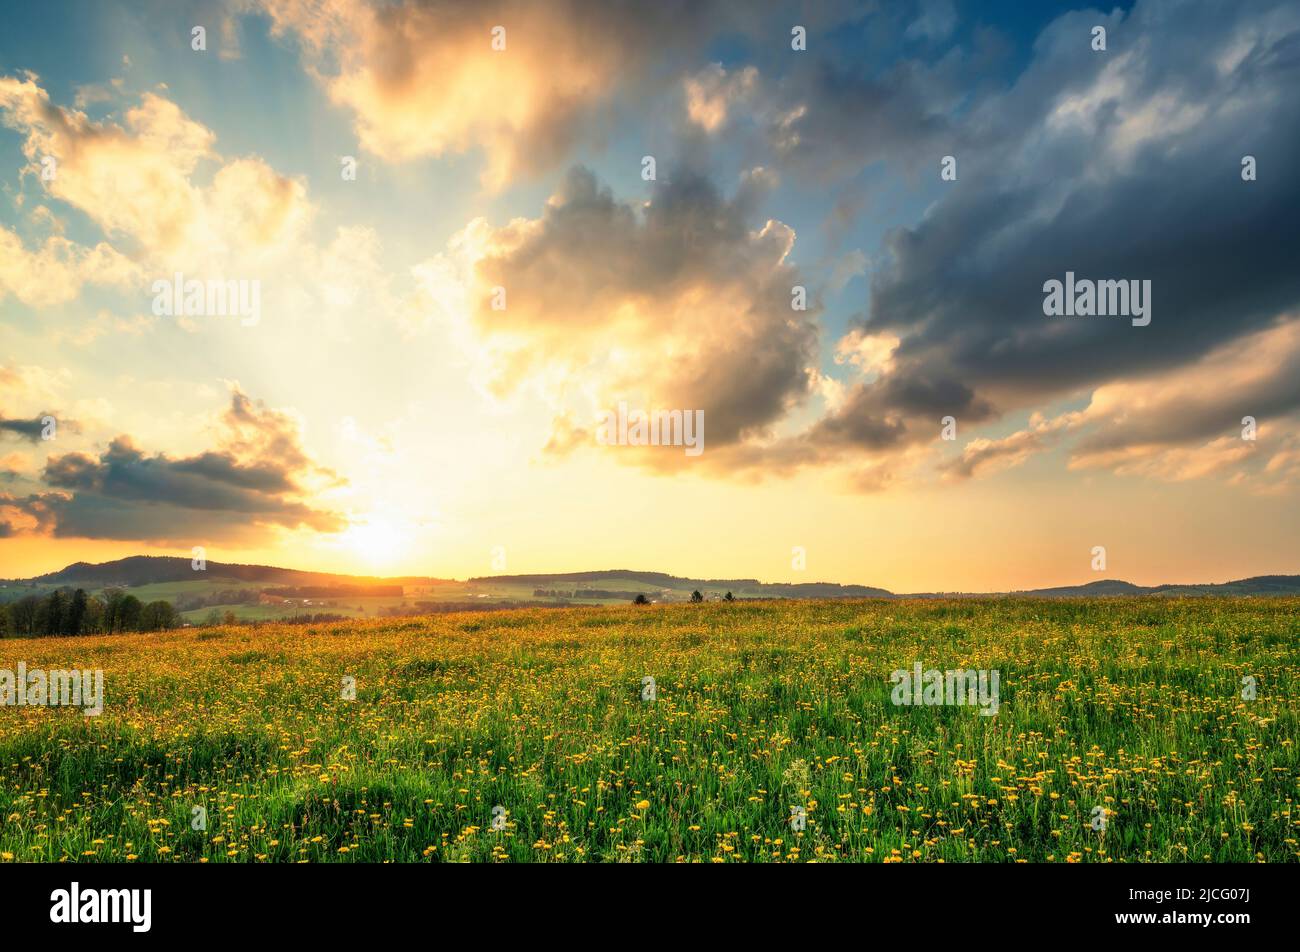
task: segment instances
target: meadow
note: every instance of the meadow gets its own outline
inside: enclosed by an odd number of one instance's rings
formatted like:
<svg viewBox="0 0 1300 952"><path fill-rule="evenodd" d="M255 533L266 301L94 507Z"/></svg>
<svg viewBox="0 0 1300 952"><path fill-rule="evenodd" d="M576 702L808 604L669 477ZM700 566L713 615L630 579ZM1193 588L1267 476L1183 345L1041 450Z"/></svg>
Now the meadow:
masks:
<svg viewBox="0 0 1300 952"><path fill-rule="evenodd" d="M101 668L106 708L98 718L61 708L0 707L0 858L7 862L446 862L450 861L613 862L1294 862L1299 857L1297 685L1300 672L1300 599L1139 598L1072 600L994 599L749 602L504 611L301 626L219 627L130 635L5 640L0 667ZM977 707L893 705L889 673L920 664L1001 672L997 716L981 716ZM654 678L654 700L643 699L645 677ZM1252 699L1242 696L1247 676L1257 685Z"/></svg>

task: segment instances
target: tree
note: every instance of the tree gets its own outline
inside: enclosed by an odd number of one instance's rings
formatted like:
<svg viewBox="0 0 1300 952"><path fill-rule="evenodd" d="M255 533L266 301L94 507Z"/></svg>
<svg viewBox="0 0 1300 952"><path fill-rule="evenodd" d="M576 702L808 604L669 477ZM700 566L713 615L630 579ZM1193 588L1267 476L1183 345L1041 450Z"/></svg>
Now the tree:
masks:
<svg viewBox="0 0 1300 952"><path fill-rule="evenodd" d="M639 593L632 602L637 605L645 605L649 604L649 600L644 593Z"/></svg>
<svg viewBox="0 0 1300 952"><path fill-rule="evenodd" d="M733 602L735 599L732 592L728 591L724 597L724 601Z"/></svg>
<svg viewBox="0 0 1300 952"><path fill-rule="evenodd" d="M27 595L10 606L11 623L13 632L18 635L32 635L36 633L36 623L37 611L42 601L37 595Z"/></svg>
<svg viewBox="0 0 1300 952"><path fill-rule="evenodd" d="M88 598L85 590L79 588L74 592L69 606L65 628L66 634L75 635L80 634L83 628L88 610Z"/></svg>
<svg viewBox="0 0 1300 952"><path fill-rule="evenodd" d="M12 624L10 619L9 606L0 602L0 638L8 637L12 632Z"/></svg>
<svg viewBox="0 0 1300 952"><path fill-rule="evenodd" d="M85 615L82 620L80 629L81 633L97 633L104 631L104 622L105 604L103 600L98 597L92 597L87 599Z"/></svg>
<svg viewBox="0 0 1300 952"><path fill-rule="evenodd" d="M143 606L139 599L118 589L107 591L107 602L104 614L104 629L109 632L135 631L139 629Z"/></svg>
<svg viewBox="0 0 1300 952"><path fill-rule="evenodd" d="M157 600L144 605L141 616L141 630L148 631L154 631L170 629L177 626L176 613L171 603L164 600Z"/></svg>
<svg viewBox="0 0 1300 952"><path fill-rule="evenodd" d="M64 591L56 589L45 598L38 607L35 629L38 634L47 635L58 635L64 633L69 605L69 600L67 595Z"/></svg>
<svg viewBox="0 0 1300 952"><path fill-rule="evenodd" d="M120 626L119 631L134 631L139 630L143 605L136 596L127 594L123 597L120 607Z"/></svg>
<svg viewBox="0 0 1300 952"><path fill-rule="evenodd" d="M704 599L702 593L698 590L694 590L691 596L691 602L696 603L703 602Z"/></svg>
<svg viewBox="0 0 1300 952"><path fill-rule="evenodd" d="M104 601L103 622L103 631L111 633L119 629L119 620L121 609L121 603L126 594L119 589L106 589L103 594Z"/></svg>

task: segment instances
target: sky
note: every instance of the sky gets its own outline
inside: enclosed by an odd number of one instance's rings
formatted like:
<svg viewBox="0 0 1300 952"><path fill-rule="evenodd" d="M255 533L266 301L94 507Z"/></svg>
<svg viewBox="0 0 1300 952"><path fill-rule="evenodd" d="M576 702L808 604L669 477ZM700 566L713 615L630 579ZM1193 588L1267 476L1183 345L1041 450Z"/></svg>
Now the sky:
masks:
<svg viewBox="0 0 1300 952"><path fill-rule="evenodd" d="M535 0L236 0L205 2L53 0L11 13L0 36L0 577L29 577L73 563L152 553L360 574L454 576L628 568L704 577L853 582L903 591L1010 590L1121 577L1144 585L1300 572L1300 244L1300 8L1284 0L1229 4L1151 0L1098 8L1040 3ZM657 410L700 424L645 446L643 420ZM1054 280L1072 307L1050 305ZM632 426L608 426L622 406Z"/></svg>

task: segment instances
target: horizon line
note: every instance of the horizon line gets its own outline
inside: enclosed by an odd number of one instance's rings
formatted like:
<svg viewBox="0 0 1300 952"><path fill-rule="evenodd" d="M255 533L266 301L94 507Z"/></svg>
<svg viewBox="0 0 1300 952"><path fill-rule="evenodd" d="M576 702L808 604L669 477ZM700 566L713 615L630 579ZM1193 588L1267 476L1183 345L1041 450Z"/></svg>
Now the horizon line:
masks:
<svg viewBox="0 0 1300 952"><path fill-rule="evenodd" d="M1025 594L1063 588L1076 588L1107 582L1145 588L1224 585L1266 578L1298 578L1300 573L1274 572L1226 578L1220 581L1172 582L1141 583L1114 576L1106 576L1083 582L1063 582L1029 588L1011 588L976 591L938 588L901 592L864 582L843 582L821 579L804 581L784 580L773 581L743 576L709 578L676 574L655 569L607 568L557 572L537 571L456 577L412 574L371 575L250 562L228 562L208 560L209 565L271 569L319 575L372 580L416 579L428 581L461 583L479 580L510 579L533 577L546 578L579 577L599 574L618 573L661 575L695 583L753 582L762 585L794 586L811 585L833 585L876 589L893 597L932 595L1008 595ZM137 554L101 562L78 560L54 569L25 577L0 578L0 583L32 582L43 576L57 574L78 565L97 566L110 565L132 559L147 559L188 561L186 556Z"/></svg>

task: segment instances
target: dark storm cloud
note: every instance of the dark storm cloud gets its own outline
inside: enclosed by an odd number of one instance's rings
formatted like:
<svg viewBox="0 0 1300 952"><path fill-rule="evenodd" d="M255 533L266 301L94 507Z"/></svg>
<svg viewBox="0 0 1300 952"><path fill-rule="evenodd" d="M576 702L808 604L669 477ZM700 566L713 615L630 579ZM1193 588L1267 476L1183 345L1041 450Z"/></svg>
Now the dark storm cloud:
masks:
<svg viewBox="0 0 1300 952"><path fill-rule="evenodd" d="M1012 90L978 104L966 120L969 140L998 141L997 147L958 153L959 178L916 227L894 230L887 239L887 265L873 277L867 332L896 334L902 340L891 372L855 391L841 414L816 426L813 436L832 442L853 434L864 447L880 446L892 433L877 421L917 421L916 438L934 438L939 412L977 420L1098 385L1185 364L1243 335L1265 327L1300 302L1296 225L1300 215L1300 97L1300 11L1287 4L1220 5L1144 3L1128 17L1078 13L1061 17L1038 38L1034 60ZM1121 317L1045 317L1042 284L1069 271L1081 278L1151 280L1152 323L1140 329ZM1109 25L1107 52L1089 49L1092 24ZM1241 159L1246 153L1258 158L1259 181L1242 182Z"/></svg>
<svg viewBox="0 0 1300 952"><path fill-rule="evenodd" d="M118 437L98 459L82 454L70 454L50 459L45 468L45 482L55 488L91 491L119 500L135 499L196 509L210 509L252 513L270 513L280 508L277 497L295 489L289 470L268 461L242 466L231 454L208 452L191 458L173 459L161 454L148 456L135 447L127 437Z"/></svg>
<svg viewBox="0 0 1300 952"><path fill-rule="evenodd" d="M342 528L342 522L330 514L314 510L304 504L281 499L246 497L237 501L228 499L225 506L197 508L135 498L125 499L91 493L80 493L48 502L47 506L54 521L53 535L57 537L168 541L234 539L242 537L258 538L256 528L273 525L289 528L303 527L321 531L336 531Z"/></svg>
<svg viewBox="0 0 1300 952"><path fill-rule="evenodd" d="M254 402L236 388L223 420L228 431L220 447L183 458L142 451L129 436L118 436L99 454L72 452L48 458L42 480L53 492L0 497L0 508L11 508L36 519L35 531L50 532L53 536L141 540L168 540L234 538L259 526L303 527L323 532L339 531L344 521L334 513L311 506L303 498L311 494L310 482L338 484L338 477L313 463L302 450L296 429L287 415Z"/></svg>
<svg viewBox="0 0 1300 952"><path fill-rule="evenodd" d="M35 419L11 419L0 416L0 436L10 435L35 442L39 440L44 427L39 417Z"/></svg>
<svg viewBox="0 0 1300 952"><path fill-rule="evenodd" d="M843 406L817 422L805 436L810 444L846 449L856 448L877 451L899 446L917 439L933 439L939 429L941 416L953 415L968 423L987 421L993 414L990 405L957 379L950 376L931 378L916 374L886 376L879 383L855 388Z"/></svg>

